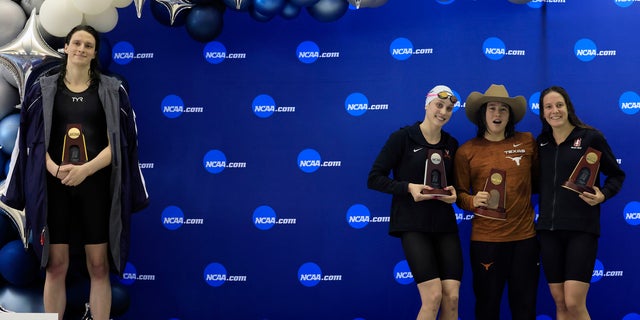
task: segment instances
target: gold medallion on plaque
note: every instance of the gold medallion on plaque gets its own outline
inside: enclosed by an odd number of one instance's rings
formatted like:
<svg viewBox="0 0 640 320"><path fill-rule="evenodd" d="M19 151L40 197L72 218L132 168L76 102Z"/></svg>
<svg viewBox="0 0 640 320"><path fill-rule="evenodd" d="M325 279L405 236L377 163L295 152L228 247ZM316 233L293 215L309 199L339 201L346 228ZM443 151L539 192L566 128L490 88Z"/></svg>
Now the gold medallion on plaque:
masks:
<svg viewBox="0 0 640 320"><path fill-rule="evenodd" d="M80 124L68 124L65 136L63 141L62 160L61 164L82 164L87 162L87 154L85 138Z"/></svg>
<svg viewBox="0 0 640 320"><path fill-rule="evenodd" d="M593 187L598 174L601 155L601 152L591 147L589 147L579 161L572 173L569 179L562 184L562 187L578 193L586 192L595 193L595 189Z"/></svg>
<svg viewBox="0 0 640 320"><path fill-rule="evenodd" d="M499 169L492 168L490 171L489 177L485 183L484 191L489 192L489 199L487 202L487 206L477 207L474 213L478 216L498 220L506 220L506 211L505 207L506 201L506 171Z"/></svg>
<svg viewBox="0 0 640 320"><path fill-rule="evenodd" d="M433 149L428 149L425 165L424 179L423 183L425 186L429 186L434 189L425 188L420 192L423 194L429 194L435 196L446 196L451 195L451 191L443 189L447 186L447 179L443 155L441 150Z"/></svg>

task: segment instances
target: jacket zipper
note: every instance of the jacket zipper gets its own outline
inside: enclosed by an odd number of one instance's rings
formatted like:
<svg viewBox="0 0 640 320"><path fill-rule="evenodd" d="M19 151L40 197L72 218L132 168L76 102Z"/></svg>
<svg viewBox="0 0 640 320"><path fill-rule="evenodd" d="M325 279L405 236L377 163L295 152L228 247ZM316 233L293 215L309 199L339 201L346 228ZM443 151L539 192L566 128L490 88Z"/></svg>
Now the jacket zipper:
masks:
<svg viewBox="0 0 640 320"><path fill-rule="evenodd" d="M557 184L557 172L558 154L559 146L555 146L554 163L554 167L553 188L553 195L552 208L551 225L550 230L553 231L554 229L555 216L556 206L556 202L557 192L556 188Z"/></svg>

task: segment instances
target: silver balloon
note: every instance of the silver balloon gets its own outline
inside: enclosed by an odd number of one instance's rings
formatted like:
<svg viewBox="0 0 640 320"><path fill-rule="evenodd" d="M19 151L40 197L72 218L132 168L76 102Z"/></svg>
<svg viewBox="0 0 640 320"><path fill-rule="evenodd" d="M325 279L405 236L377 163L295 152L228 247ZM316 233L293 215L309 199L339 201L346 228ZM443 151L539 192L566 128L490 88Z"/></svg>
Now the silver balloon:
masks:
<svg viewBox="0 0 640 320"><path fill-rule="evenodd" d="M142 10L145 2L147 0L133 0L134 4L136 8L137 17L140 18L141 18L142 14Z"/></svg>
<svg viewBox="0 0 640 320"><path fill-rule="evenodd" d="M250 0L223 0L223 3L228 7L234 9L238 11L243 11L247 10L250 5L252 1Z"/></svg>
<svg viewBox="0 0 640 320"><path fill-rule="evenodd" d="M26 15L20 6L14 2L9 0L0 0L0 45L4 45L14 38L22 29L26 20Z"/></svg>
<svg viewBox="0 0 640 320"><path fill-rule="evenodd" d="M23 101L25 92L29 85L44 71L59 63L62 56L60 53L50 47L43 38L37 27L38 16L33 9L30 17L27 21L25 27L19 35L13 40L0 48L0 64L9 70L16 82L19 91L20 101Z"/></svg>
<svg viewBox="0 0 640 320"><path fill-rule="evenodd" d="M0 80L3 79L13 87L14 89L17 88L17 84L16 80L13 75L7 67L1 64L0 65L0 73L1 77Z"/></svg>
<svg viewBox="0 0 640 320"><path fill-rule="evenodd" d="M6 214L12 221L15 225L18 230L19 236L22 242L25 249L28 248L28 241L26 233L26 216L24 210L18 210L11 207L0 201L0 211ZM6 195L6 184L3 182L0 186L0 195Z"/></svg>
<svg viewBox="0 0 640 320"><path fill-rule="evenodd" d="M156 2L161 4L169 11L170 21L170 25L173 25L177 16L184 10L190 9L196 5L189 2L190 1L182 0L155 0Z"/></svg>
<svg viewBox="0 0 640 320"><path fill-rule="evenodd" d="M2 119L7 115L15 110L20 101L19 100L19 96L17 90L8 82L0 78L0 119Z"/></svg>
<svg viewBox="0 0 640 320"><path fill-rule="evenodd" d="M41 6L44 1L45 0L21 0L20 3L25 13L26 12L30 12L34 9L36 10L36 14L38 14Z"/></svg>
<svg viewBox="0 0 640 320"><path fill-rule="evenodd" d="M356 7L356 9L364 8L369 7L369 8L378 7L383 5L388 1L386 0L348 0L350 4Z"/></svg>

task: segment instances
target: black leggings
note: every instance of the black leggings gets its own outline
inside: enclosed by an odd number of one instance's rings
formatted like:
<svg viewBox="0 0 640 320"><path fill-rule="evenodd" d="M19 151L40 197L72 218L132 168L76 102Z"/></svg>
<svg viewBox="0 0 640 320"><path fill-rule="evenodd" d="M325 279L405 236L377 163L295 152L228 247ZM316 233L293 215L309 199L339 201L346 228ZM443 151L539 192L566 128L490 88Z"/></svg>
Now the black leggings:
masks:
<svg viewBox="0 0 640 320"><path fill-rule="evenodd" d="M508 284L508 296L512 319L517 320L536 320L536 299L539 277L539 247L537 239L534 237L529 239L509 242L487 242L471 241L470 248L470 254L473 277L473 286L476 300L475 315L477 320L500 320L500 305L505 284Z"/></svg>
<svg viewBox="0 0 640 320"><path fill-rule="evenodd" d="M562 283L568 280L573 280L590 283L592 277L597 254L598 242L598 236L590 233L573 231L538 231L541 248L541 259L546 278L548 283Z"/></svg>
<svg viewBox="0 0 640 320"><path fill-rule="evenodd" d="M404 252L415 282L418 283L438 278L442 280L448 279L461 280L463 267L462 252L459 236L457 232L453 233L434 233L412 232L403 232L401 239Z"/></svg>

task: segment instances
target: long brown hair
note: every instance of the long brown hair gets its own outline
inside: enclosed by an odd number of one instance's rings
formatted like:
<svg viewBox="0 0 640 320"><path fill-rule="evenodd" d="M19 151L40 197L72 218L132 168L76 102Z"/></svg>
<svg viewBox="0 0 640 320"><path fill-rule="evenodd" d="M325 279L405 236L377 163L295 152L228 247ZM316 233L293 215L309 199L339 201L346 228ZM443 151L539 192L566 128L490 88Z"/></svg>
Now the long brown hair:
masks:
<svg viewBox="0 0 640 320"><path fill-rule="evenodd" d="M92 84L97 84L100 80L100 66L98 56L99 51L100 47L100 36L99 32L92 27L88 25L79 25L70 30L70 31L66 36L65 41L65 45L69 45L71 39L74 34L79 31L84 31L92 35L95 41L95 50L96 56L92 59L90 63L89 76ZM67 55L65 52L59 69L60 75L57 81L61 84L63 83L66 73L67 59Z"/></svg>
<svg viewBox="0 0 640 320"><path fill-rule="evenodd" d="M543 100L545 96L552 92L555 92L559 94L564 98L567 110L568 115L568 119L571 125L582 128L595 129L580 120L576 114L574 106L567 92L563 87L557 86L552 86L545 89L541 92L539 100L539 104L540 110L539 115L542 125L542 133L551 133L552 129L544 117L543 107Z"/></svg>

